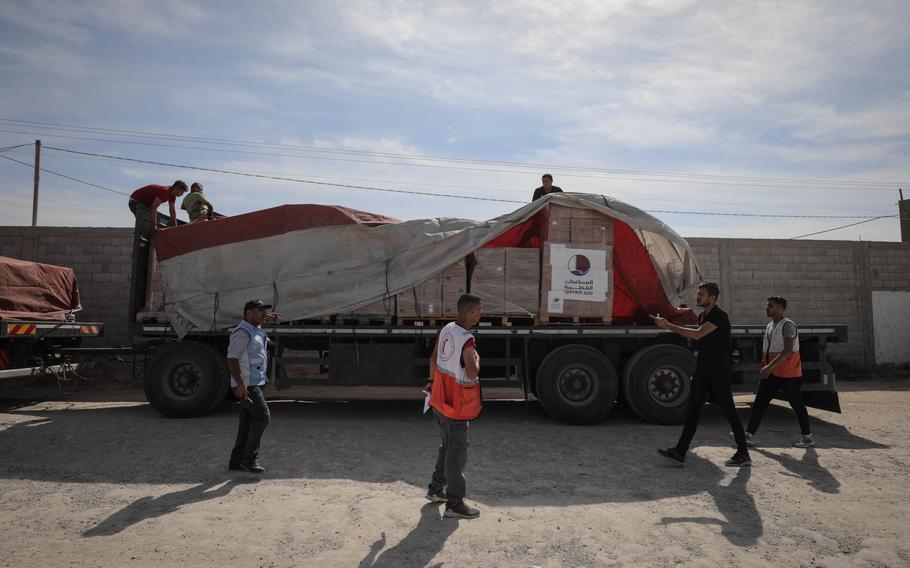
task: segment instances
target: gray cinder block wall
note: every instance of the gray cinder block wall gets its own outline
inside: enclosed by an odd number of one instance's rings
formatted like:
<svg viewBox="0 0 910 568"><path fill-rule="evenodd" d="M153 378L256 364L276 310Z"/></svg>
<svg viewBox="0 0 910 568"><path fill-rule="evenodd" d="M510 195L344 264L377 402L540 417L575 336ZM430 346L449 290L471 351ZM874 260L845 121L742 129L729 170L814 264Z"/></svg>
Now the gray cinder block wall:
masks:
<svg viewBox="0 0 910 568"><path fill-rule="evenodd" d="M94 341L98 344L113 345L130 342L128 327L129 277L131 260L133 232L131 228L55 227L0 227L0 255L26 260L69 267L75 270L83 310L76 314L77 321L97 321L105 323L105 337Z"/></svg>
<svg viewBox="0 0 910 568"><path fill-rule="evenodd" d="M834 347L835 359L856 367L869 368L875 364L871 299L873 291L910 291L910 243L688 238L704 278L717 280L721 286L721 303L729 312L735 324L765 323L764 303L769 295L784 295L790 303L788 314L798 323L845 323L849 328L850 342ZM128 285L132 239L131 228L0 227L0 255L75 268L84 309L77 317L83 321L103 321L106 326L105 344L128 343Z"/></svg>
<svg viewBox="0 0 910 568"><path fill-rule="evenodd" d="M843 323L848 326L849 342L834 347L832 352L835 359L857 367L870 368L874 365L874 328L872 320L872 291L910 291L910 243L688 238L704 278L718 281L721 287L721 303L728 311L735 324L766 323L764 307L766 298L771 295L784 296L788 301L787 315L799 323Z"/></svg>

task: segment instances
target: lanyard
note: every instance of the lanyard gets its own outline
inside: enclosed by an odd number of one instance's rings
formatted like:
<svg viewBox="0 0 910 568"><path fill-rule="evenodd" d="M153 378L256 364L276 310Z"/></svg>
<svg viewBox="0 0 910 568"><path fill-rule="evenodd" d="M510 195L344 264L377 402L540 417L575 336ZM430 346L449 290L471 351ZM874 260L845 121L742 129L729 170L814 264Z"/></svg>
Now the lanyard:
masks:
<svg viewBox="0 0 910 568"><path fill-rule="evenodd" d="M779 325L785 322L785 318L782 318L780 321L773 325L769 333L766 330L766 336L767 346L765 352L765 359L767 362L770 358L770 352L771 342L772 338L776 331Z"/></svg>

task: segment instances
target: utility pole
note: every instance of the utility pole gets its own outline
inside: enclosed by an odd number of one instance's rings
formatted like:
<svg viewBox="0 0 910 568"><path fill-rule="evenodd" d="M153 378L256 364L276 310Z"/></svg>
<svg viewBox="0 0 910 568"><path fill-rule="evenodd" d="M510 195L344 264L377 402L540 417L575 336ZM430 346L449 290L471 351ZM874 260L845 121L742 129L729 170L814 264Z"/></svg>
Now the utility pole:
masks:
<svg viewBox="0 0 910 568"><path fill-rule="evenodd" d="M904 199L902 189L899 189L900 200L898 204L901 230L901 240L906 243L910 243L910 199Z"/></svg>
<svg viewBox="0 0 910 568"><path fill-rule="evenodd" d="M41 141L36 139L35 144L34 173L33 198L32 227L37 226L38 200L39 196L40 168L40 157Z"/></svg>

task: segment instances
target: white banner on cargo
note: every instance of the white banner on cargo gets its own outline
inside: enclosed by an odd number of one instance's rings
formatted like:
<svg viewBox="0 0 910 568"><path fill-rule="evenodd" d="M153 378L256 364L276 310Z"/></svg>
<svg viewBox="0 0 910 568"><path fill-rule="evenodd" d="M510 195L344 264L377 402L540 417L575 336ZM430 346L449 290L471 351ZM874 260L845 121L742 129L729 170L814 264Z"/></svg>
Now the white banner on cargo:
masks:
<svg viewBox="0 0 910 568"><path fill-rule="evenodd" d="M567 248L563 245L555 245L551 246L551 288L549 298L550 313L562 313L561 302L558 311L554 311L554 300L575 300L593 302L603 302L607 300L609 288L609 272L606 268L606 251L602 249L589 249Z"/></svg>

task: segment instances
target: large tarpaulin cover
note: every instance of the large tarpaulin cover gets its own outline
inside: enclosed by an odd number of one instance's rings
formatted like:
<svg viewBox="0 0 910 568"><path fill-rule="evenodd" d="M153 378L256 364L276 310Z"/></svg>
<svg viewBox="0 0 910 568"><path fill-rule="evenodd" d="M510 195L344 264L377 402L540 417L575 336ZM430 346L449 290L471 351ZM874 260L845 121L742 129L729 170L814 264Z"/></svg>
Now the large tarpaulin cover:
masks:
<svg viewBox="0 0 910 568"><path fill-rule="evenodd" d="M78 289L74 271L70 268L32 262L0 256L0 317L7 319L64 321L67 314L75 310L81 309Z"/></svg>
<svg viewBox="0 0 910 568"><path fill-rule="evenodd" d="M597 210L617 221L614 249L614 324L646 323L648 313L660 313L678 321L693 321L693 312L674 307L691 299L699 279L697 266L686 241L668 226L647 213L608 196L560 192L541 198L511 213L486 221L440 218L396 222L390 218L345 209L345 218L328 225L305 218L311 208L326 214L322 206L284 206L235 217L159 230L154 237L165 289L165 307L170 323L181 338L192 330L220 330L237 324L245 301L258 298L272 304L285 321L319 317L326 314L343 313L407 290L484 246L541 246L540 226L550 204ZM204 231L204 246L194 244Z"/></svg>

